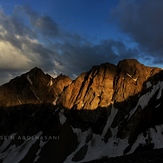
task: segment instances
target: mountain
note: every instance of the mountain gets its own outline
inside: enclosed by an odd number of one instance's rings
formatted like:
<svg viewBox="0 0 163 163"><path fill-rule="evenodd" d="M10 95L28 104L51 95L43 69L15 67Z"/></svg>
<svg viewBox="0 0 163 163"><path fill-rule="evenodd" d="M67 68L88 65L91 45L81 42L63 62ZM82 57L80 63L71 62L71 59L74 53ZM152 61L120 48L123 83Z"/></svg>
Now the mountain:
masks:
<svg viewBox="0 0 163 163"><path fill-rule="evenodd" d="M62 74L55 78L45 73L39 68L35 68L3 85L0 88L0 162L7 163L11 162L20 163L32 162L41 163L47 162L58 163L87 162L97 160L93 162L113 162L119 159L132 158L132 160L139 155L136 153L156 153L155 149L163 149L163 73L162 69L145 66L134 59L126 59L119 62L118 65L107 63L97 66L93 66L91 70L83 73L73 80ZM163 161L160 154L156 161ZM148 162L147 154L145 154L146 160ZM124 156L121 158L115 158L119 156Z"/></svg>
<svg viewBox="0 0 163 163"><path fill-rule="evenodd" d="M87 109L91 110L96 109L99 107L106 107L114 103L118 103L122 102L135 95L141 92L143 89L145 82L147 82L149 78L160 72L160 68L153 68L147 67L141 64L135 60L124 60L119 62L118 66L113 65L108 63L103 64L99 66L94 66L89 72L81 74L76 80L71 83L61 95L57 101L57 104L65 107L70 109L75 107L78 110L83 109Z"/></svg>
<svg viewBox="0 0 163 163"><path fill-rule="evenodd" d="M0 106L13 106L25 104L32 104L49 103L53 103L58 97L62 92L64 88L72 82L72 80L68 77L64 75L60 75L54 79L49 75L44 73L41 69L40 69L36 67L35 68L24 74L11 80L11 81L1 86L0 87Z"/></svg>

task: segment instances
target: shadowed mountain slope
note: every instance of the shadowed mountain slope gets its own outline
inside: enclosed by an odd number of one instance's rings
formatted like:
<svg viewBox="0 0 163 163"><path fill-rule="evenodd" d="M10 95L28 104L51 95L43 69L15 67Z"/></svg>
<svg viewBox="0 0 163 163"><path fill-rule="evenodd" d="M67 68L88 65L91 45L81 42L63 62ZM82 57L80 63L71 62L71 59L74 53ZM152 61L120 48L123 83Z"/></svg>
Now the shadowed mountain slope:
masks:
<svg viewBox="0 0 163 163"><path fill-rule="evenodd" d="M126 155L141 151L145 152L150 150L163 148L163 71L159 68L153 68L145 66L134 59L120 61L117 66L107 63L97 66L93 66L91 70L80 75L73 81L68 77L63 75L54 78L49 75L44 73L41 69L35 68L28 72L18 77L11 80L10 82L0 86L0 161L5 163L12 162L19 163L34 162L38 163L45 162L59 163L86 162L104 157L104 162L108 158ZM131 156L136 157L136 155Z"/></svg>

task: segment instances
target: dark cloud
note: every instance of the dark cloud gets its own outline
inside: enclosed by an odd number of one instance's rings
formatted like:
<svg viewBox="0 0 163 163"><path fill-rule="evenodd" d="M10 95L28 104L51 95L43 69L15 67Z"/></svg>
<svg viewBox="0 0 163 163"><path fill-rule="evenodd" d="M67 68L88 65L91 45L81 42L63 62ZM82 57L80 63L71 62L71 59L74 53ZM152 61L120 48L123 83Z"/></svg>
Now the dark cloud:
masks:
<svg viewBox="0 0 163 163"><path fill-rule="evenodd" d="M14 12L15 15L19 16L21 11L22 12L28 17L28 18L33 28L37 28L35 29L40 32L45 36L52 37L57 37L59 34L59 30L58 26L53 19L49 16L44 15L40 15L36 12L32 10L29 6L16 6Z"/></svg>
<svg viewBox="0 0 163 163"><path fill-rule="evenodd" d="M70 42L66 42L63 44L58 44L57 47L58 50L62 51L60 57L62 61L61 66L61 70L67 74L68 75L72 77L73 73L76 73L78 76L81 72L86 71L87 71L94 65L98 65L102 63L108 62L116 64L119 62L117 61L127 58L135 58L138 54L138 53L137 49L131 49L126 48L125 43L124 45L121 41L107 40L103 40L105 41L101 41L98 45L93 45L88 43L82 45L77 43L75 44L71 44Z"/></svg>
<svg viewBox="0 0 163 163"><path fill-rule="evenodd" d="M97 44L92 43L82 36L76 33L71 33L64 30L60 28L57 24L51 17L44 15L40 15L27 6L16 6L12 15L7 15L0 9L0 75L3 80L0 80L0 83L7 81L15 76L20 74L36 66L42 68L46 72L54 76L58 75L61 73L65 74L73 78L75 77L84 71L88 71L93 65L98 65L107 62L113 63L117 64L118 61L125 58L138 58L138 52L136 48L131 48L127 47L122 41L117 41L109 39L107 40L103 40Z"/></svg>
<svg viewBox="0 0 163 163"><path fill-rule="evenodd" d="M163 5L163 1L161 0L132 0L134 1L126 0L120 0L119 5L111 12L118 23L119 26L122 31L130 35L139 45L139 47L144 54L151 56L155 62L159 63L163 61L162 59L160 59L163 55Z"/></svg>
<svg viewBox="0 0 163 163"><path fill-rule="evenodd" d="M20 76L20 74L24 71L20 70L22 71L17 70L19 71L11 70L4 70L0 69L0 83L3 84L10 81L12 79L16 76Z"/></svg>

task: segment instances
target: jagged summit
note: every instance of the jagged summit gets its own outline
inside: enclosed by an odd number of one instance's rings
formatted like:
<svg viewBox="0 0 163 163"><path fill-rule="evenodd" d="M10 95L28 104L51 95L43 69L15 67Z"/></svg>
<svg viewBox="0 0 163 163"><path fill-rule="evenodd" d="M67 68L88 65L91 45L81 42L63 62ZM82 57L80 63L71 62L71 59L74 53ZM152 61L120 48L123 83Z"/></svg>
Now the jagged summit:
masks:
<svg viewBox="0 0 163 163"><path fill-rule="evenodd" d="M13 79L9 82L1 86L0 87L0 106L10 106L26 104L32 103L30 104L49 103L53 103L64 88L68 84L72 81L69 77L61 75L54 79L54 78L49 75L44 73L40 68L35 67L28 72L20 76ZM60 85L57 83L60 82Z"/></svg>
<svg viewBox="0 0 163 163"><path fill-rule="evenodd" d="M98 107L103 107L109 105L111 102L111 96L113 93L113 83L115 75L116 75L117 69L115 65L108 63L106 63L99 66L93 66L93 68L89 71L78 76L78 78L71 83L65 90L61 95L57 101L57 104L60 105L64 106L66 108L87 109L94 109Z"/></svg>
<svg viewBox="0 0 163 163"><path fill-rule="evenodd" d="M43 72L41 68L36 67L32 68L29 72L39 72L39 71Z"/></svg>
<svg viewBox="0 0 163 163"><path fill-rule="evenodd" d="M106 107L115 102L121 102L125 100L131 96L138 94L143 89L143 85L148 79L150 77L161 71L161 69L157 68L151 68L139 63L137 60L131 59L123 60L119 62L117 66L109 63L105 63L98 66L94 66L91 70L86 73L79 75L79 77L68 86L58 99L57 104L69 109L74 108L79 109L95 109L99 107Z"/></svg>
<svg viewBox="0 0 163 163"><path fill-rule="evenodd" d="M57 78L53 78L49 75L44 73L40 68L36 67L32 69L28 72L20 76L15 78L5 85L0 87L0 105L15 105L29 103L53 103L53 101L56 101L57 105L70 109L72 108L81 109L95 109L99 107L106 107L110 105L115 102L120 102L125 100L131 96L137 94L143 89L144 85L143 85L148 79L150 77L157 73L162 69L156 68L152 68L145 66L134 59L126 59L119 62L117 66L113 64L109 63L105 63L98 66L93 66L92 69L80 75L73 81L67 76L60 74ZM4 96L5 93L8 96Z"/></svg>
<svg viewBox="0 0 163 163"><path fill-rule="evenodd" d="M45 73L43 72L41 68L35 67L33 68L25 74L32 76L38 75L36 76L41 75L45 75Z"/></svg>

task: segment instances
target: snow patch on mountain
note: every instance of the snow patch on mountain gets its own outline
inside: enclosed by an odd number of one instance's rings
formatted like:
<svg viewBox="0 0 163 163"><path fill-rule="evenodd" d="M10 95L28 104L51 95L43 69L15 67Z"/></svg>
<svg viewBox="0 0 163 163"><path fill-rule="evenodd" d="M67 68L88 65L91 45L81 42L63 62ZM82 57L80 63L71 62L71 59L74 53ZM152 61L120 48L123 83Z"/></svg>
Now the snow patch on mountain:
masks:
<svg viewBox="0 0 163 163"><path fill-rule="evenodd" d="M52 77L47 85L48 86L52 86L53 84Z"/></svg>
<svg viewBox="0 0 163 163"><path fill-rule="evenodd" d="M84 162L93 160L101 158L106 156L111 157L121 156L126 148L129 144L128 141L128 137L124 138L126 139L121 139L117 137L118 127L112 128L110 127L118 111L113 107L112 107L110 116L109 116L106 124L103 130L102 135L92 133L92 129L88 129L87 131L82 132L81 129L79 129L73 128L74 133L78 134L77 135L79 144L77 148L74 152L69 155L65 161L65 163L73 163L73 158L74 158L76 153L80 151L85 145L88 147L86 153L86 154L82 160L80 161ZM109 138L107 144L104 140L104 136L106 133L108 129L110 129L112 134L111 138ZM87 141L88 139L86 138L92 134L92 138L88 141Z"/></svg>
<svg viewBox="0 0 163 163"><path fill-rule="evenodd" d="M152 85L150 81L149 80L146 84L146 88L150 88Z"/></svg>
<svg viewBox="0 0 163 163"><path fill-rule="evenodd" d="M2 136L2 140L4 140L3 144L2 144L0 149L0 153L3 153L3 151L11 142L14 138L16 134L17 133L12 133L14 134L9 135L6 140L5 137ZM1 155L0 158L2 158Z"/></svg>
<svg viewBox="0 0 163 163"><path fill-rule="evenodd" d="M114 157L123 155L123 153L125 149L129 144L128 143L128 137L124 138L126 139L121 139L116 136L118 131L118 127L114 128L112 128L112 137L108 139L108 140L107 144L103 139L102 136L95 134L93 134L93 138L92 139L88 144L88 149L87 153L85 157L82 161L88 161L98 159L106 156L109 157Z"/></svg>
<svg viewBox="0 0 163 163"><path fill-rule="evenodd" d="M154 149L156 149L163 148L163 125L158 125L156 126L154 127L156 128L149 128L146 132L146 134L142 133L139 135L138 136L136 141L133 145L131 149L128 153L129 154L133 153L136 149L138 147L141 145L142 146L153 144L154 145Z"/></svg>
<svg viewBox="0 0 163 163"><path fill-rule="evenodd" d="M36 154L36 158L35 158L34 162L37 162L40 157L39 155L43 147L47 142L48 141L42 142L44 141L40 140L39 149Z"/></svg>
<svg viewBox="0 0 163 163"><path fill-rule="evenodd" d="M151 90L151 91L148 92L140 97L137 104L135 108L131 110L129 114L130 114L128 119L130 119L133 114L134 114L138 107L138 106L142 106L141 107L143 110L148 104L150 100L156 92L157 91L159 90L159 92L157 96L157 99L161 97L161 93L163 88L163 81L160 82L160 80L155 86L154 84Z"/></svg>
<svg viewBox="0 0 163 163"><path fill-rule="evenodd" d="M130 74L126 73L128 77L132 78L132 76Z"/></svg>
<svg viewBox="0 0 163 163"><path fill-rule="evenodd" d="M62 109L59 113L59 120L61 125L63 125L66 121L67 119L64 114L64 110Z"/></svg>
<svg viewBox="0 0 163 163"><path fill-rule="evenodd" d="M29 76L30 75L27 75L27 79L32 86L33 84L33 83Z"/></svg>
<svg viewBox="0 0 163 163"><path fill-rule="evenodd" d="M0 157L0 159L4 160L3 161L3 163L10 163L8 162L16 163L20 162L26 155L31 147L37 140L37 139L31 141L31 140L26 139L21 145L17 146L16 145L16 144L10 146L5 153L2 153ZM35 135L33 135L38 137L43 133L41 132L40 132ZM11 139L7 139L9 140L4 141L5 145L3 146L7 146L6 145L6 141L10 141L7 143L11 142ZM5 149L4 147L3 151ZM25 150L24 148L25 146Z"/></svg>
<svg viewBox="0 0 163 163"><path fill-rule="evenodd" d="M137 78L133 78L132 75L131 75L127 73L126 74L126 75L134 80L132 81L136 81L135 82L139 79Z"/></svg>
<svg viewBox="0 0 163 163"><path fill-rule="evenodd" d="M163 148L163 125L159 125L155 126L155 130L154 128L150 128L150 131L151 143L154 143L154 149L156 149Z"/></svg>
<svg viewBox="0 0 163 163"><path fill-rule="evenodd" d="M41 103L41 100L40 99L32 88L31 89L33 93L40 103Z"/></svg>
<svg viewBox="0 0 163 163"><path fill-rule="evenodd" d="M56 103L58 99L58 97L53 101L53 105L56 105Z"/></svg>
<svg viewBox="0 0 163 163"><path fill-rule="evenodd" d="M162 92L162 87L161 89L160 87L159 92L156 99L157 99L157 100L161 98Z"/></svg>
<svg viewBox="0 0 163 163"><path fill-rule="evenodd" d="M21 104L22 104L21 100L20 100L18 95L17 94L17 99L20 105Z"/></svg>
<svg viewBox="0 0 163 163"><path fill-rule="evenodd" d="M109 116L105 127L104 128L102 135L103 137L105 135L107 131L110 127L115 117L118 112L118 109L115 109L112 104L111 112L110 116Z"/></svg>
<svg viewBox="0 0 163 163"><path fill-rule="evenodd" d="M128 137L124 138L126 139L121 139L116 136L118 131L118 127L114 128L110 128L112 132L112 136L113 137L109 138L107 143L104 142L102 136L97 134L91 134L93 135L92 139L88 142L86 142L86 140L91 131L90 129L84 132L83 132L79 129L73 129L73 130L77 135L79 138L79 144L77 148L72 154L68 156L64 163L71 163L75 162L73 159L75 155L85 144L88 145L88 148L85 156L83 157L85 158L79 161L85 162L98 159L105 157L114 157L121 156L124 154L124 150L129 146L128 139ZM146 134L142 133L139 135L138 136L136 142L132 145L131 150L126 154L130 154L132 153L140 146L149 145L153 143L154 145L154 149L156 149L163 148L163 125L157 125L159 126L155 126L155 130L154 128L147 129ZM106 126L108 125L107 123Z"/></svg>

